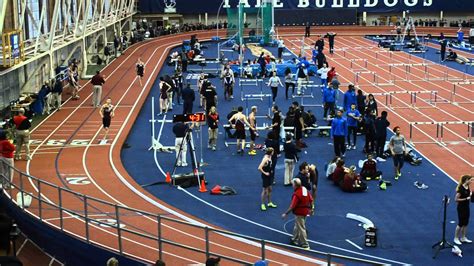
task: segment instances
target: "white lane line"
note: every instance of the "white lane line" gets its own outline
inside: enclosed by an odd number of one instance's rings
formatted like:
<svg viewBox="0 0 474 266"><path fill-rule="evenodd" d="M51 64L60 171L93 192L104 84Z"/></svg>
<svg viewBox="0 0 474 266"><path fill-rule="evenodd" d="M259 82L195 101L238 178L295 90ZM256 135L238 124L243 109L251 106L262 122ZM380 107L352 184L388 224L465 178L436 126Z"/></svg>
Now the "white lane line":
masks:
<svg viewBox="0 0 474 266"><path fill-rule="evenodd" d="M363 250L363 248L359 246L350 240L348 239L346 239L344 240L358 249L361 250Z"/></svg>

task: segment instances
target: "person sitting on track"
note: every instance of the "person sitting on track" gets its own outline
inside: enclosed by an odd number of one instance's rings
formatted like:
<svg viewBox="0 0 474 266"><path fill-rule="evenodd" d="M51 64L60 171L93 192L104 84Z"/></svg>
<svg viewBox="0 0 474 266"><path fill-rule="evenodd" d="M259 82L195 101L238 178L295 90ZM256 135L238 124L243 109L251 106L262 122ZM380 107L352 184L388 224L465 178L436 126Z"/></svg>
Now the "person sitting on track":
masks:
<svg viewBox="0 0 474 266"><path fill-rule="evenodd" d="M346 192L362 192L367 190L367 185L363 182L360 180L360 176L355 173L356 166L351 166L346 174L345 174L340 186L343 191Z"/></svg>
<svg viewBox="0 0 474 266"><path fill-rule="evenodd" d="M332 161L328 164L326 171L326 177L331 180L332 180L333 174L337 166L337 163L341 158L337 156L335 156Z"/></svg>
<svg viewBox="0 0 474 266"><path fill-rule="evenodd" d="M363 161L362 169L360 173L360 176L364 178L368 181L374 179L379 181L382 177L382 172L377 170L377 161L373 159L373 155L372 154L368 154L367 156L367 160Z"/></svg>
<svg viewBox="0 0 474 266"><path fill-rule="evenodd" d="M449 52L446 58L447 61L456 61L457 57L458 57L456 52L455 52L451 49L449 49L448 52Z"/></svg>

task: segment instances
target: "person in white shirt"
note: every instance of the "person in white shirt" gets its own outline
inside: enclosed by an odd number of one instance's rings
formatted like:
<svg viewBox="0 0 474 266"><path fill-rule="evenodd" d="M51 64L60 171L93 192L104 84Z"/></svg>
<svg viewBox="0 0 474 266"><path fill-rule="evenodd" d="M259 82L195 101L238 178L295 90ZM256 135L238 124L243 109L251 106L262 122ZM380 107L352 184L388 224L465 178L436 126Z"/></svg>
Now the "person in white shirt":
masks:
<svg viewBox="0 0 474 266"><path fill-rule="evenodd" d="M233 99L233 89L235 81L234 78L234 74L229 65L228 64L225 68L223 75L224 91L224 96L225 100L232 99Z"/></svg>
<svg viewBox="0 0 474 266"><path fill-rule="evenodd" d="M275 71L271 73L273 74L272 75L269 80L268 85L269 86L271 87L272 93L273 104L275 104L275 100L277 96L278 88L279 84L282 88L283 86L283 85L280 79L277 75Z"/></svg>
<svg viewBox="0 0 474 266"><path fill-rule="evenodd" d="M248 59L247 64L244 68L243 75L246 78L253 78L253 70L251 65L251 61L249 60Z"/></svg>
<svg viewBox="0 0 474 266"><path fill-rule="evenodd" d="M322 85L328 86L327 85L327 80L329 69L327 66L327 63L324 63L322 68L318 69L317 72L320 76Z"/></svg>

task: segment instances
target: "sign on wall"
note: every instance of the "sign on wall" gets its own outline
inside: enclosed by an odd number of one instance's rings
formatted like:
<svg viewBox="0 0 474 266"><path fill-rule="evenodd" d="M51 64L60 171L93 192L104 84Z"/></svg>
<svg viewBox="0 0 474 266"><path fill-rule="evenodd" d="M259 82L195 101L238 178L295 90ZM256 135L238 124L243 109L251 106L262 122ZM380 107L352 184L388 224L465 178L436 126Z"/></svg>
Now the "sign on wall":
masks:
<svg viewBox="0 0 474 266"><path fill-rule="evenodd" d="M310 9L329 8L333 9L342 8L356 8L358 12L401 12L407 10L413 11L434 12L445 11L474 12L474 0L199 0L199 5L191 4L194 2L187 0L139 0L139 8L142 13L163 13L166 7L171 5L175 8L177 13L205 13L216 14L220 6L223 8L236 8L240 1L246 7L259 7L269 1L272 2L275 8L295 10L296 9Z"/></svg>

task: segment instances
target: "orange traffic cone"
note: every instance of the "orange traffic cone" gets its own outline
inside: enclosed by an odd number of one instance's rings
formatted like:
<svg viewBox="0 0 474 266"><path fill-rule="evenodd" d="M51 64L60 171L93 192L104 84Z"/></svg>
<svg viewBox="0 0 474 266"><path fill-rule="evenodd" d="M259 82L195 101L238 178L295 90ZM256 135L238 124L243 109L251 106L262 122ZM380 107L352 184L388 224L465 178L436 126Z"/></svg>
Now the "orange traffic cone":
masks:
<svg viewBox="0 0 474 266"><path fill-rule="evenodd" d="M165 182L167 183L171 183L171 177L169 171L168 173L167 171L166 176Z"/></svg>
<svg viewBox="0 0 474 266"><path fill-rule="evenodd" d="M206 185L205 186L205 181L203 178L201 181L201 185L199 191L200 192L207 192Z"/></svg>

